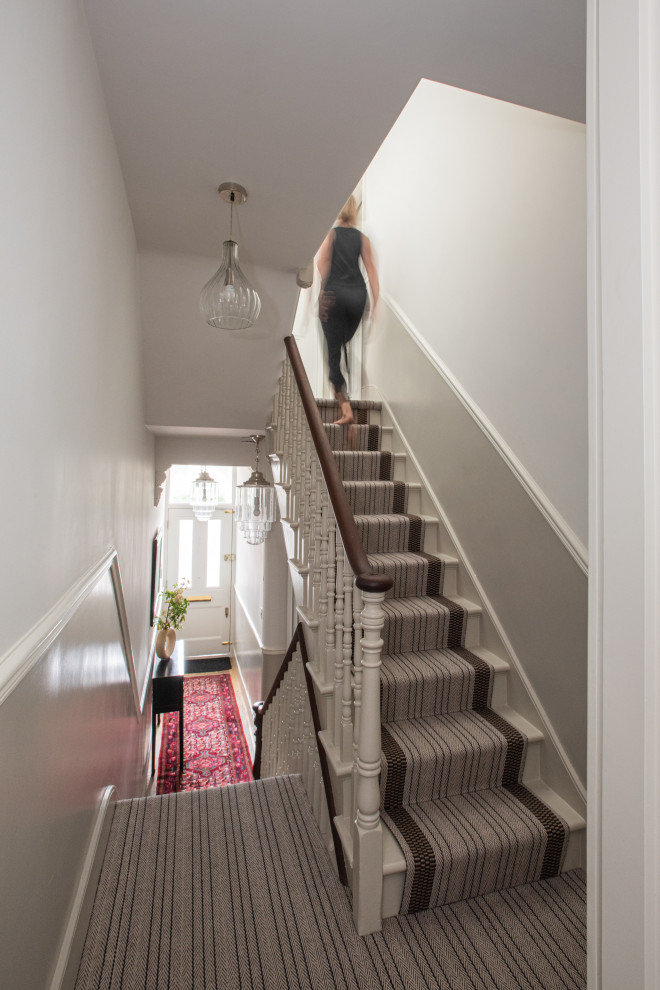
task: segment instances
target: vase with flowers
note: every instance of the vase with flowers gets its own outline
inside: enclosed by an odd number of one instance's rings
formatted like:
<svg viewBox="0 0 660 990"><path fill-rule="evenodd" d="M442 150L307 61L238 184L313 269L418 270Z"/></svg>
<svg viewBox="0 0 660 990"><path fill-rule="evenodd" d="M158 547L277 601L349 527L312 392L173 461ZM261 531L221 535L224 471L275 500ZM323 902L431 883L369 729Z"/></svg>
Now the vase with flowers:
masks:
<svg viewBox="0 0 660 990"><path fill-rule="evenodd" d="M171 589L167 589L163 592L164 606L157 621L158 632L156 639L155 650L158 657L162 659L170 659L176 643L176 631L180 629L186 617L189 602L185 595L186 589L186 584L177 584Z"/></svg>

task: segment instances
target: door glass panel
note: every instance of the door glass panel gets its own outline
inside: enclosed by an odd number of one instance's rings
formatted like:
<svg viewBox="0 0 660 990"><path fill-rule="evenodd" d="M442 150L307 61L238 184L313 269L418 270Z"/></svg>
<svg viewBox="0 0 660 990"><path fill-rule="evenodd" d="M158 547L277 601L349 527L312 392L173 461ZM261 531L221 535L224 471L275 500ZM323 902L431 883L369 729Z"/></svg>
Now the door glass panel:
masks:
<svg viewBox="0 0 660 990"><path fill-rule="evenodd" d="M221 520L212 519L206 524L208 528L207 547L207 571L206 582L207 588L211 588L220 587L221 553Z"/></svg>
<svg viewBox="0 0 660 990"><path fill-rule="evenodd" d="M177 584L185 583L192 584L193 529L193 520L188 520L182 519L179 523L179 542L178 569Z"/></svg>

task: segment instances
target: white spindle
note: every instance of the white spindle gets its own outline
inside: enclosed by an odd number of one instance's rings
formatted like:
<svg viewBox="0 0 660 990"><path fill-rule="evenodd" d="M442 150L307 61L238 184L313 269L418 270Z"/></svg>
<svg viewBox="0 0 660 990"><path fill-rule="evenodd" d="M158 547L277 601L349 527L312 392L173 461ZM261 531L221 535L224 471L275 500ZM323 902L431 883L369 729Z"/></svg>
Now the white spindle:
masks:
<svg viewBox="0 0 660 990"><path fill-rule="evenodd" d="M334 676L334 744L337 750L340 750L341 742L342 696L343 690L343 633L344 611L344 551L338 531L336 537L336 589L335 612L335 653Z"/></svg>
<svg viewBox="0 0 660 990"><path fill-rule="evenodd" d="M325 680L327 668L327 646L328 600L328 553L329 547L328 514L329 507L327 490L320 477L319 483L320 530L319 543L319 555L320 577L319 602L318 616L319 620L318 633L318 646L319 650L318 667L321 675Z"/></svg>
<svg viewBox="0 0 660 990"><path fill-rule="evenodd" d="M362 616L363 602L362 593L355 583L353 589L353 619L354 641L353 672L353 780L352 795L352 814L354 818L357 808L357 773L358 741L360 733L362 716L362 684L363 680L362 657Z"/></svg>
<svg viewBox="0 0 660 990"><path fill-rule="evenodd" d="M331 683L334 677L335 649L335 608L336 554L335 542L336 538L336 525L333 511L328 503L328 548L327 581L328 605L326 627L326 644L325 657L326 661L325 678L327 683Z"/></svg>
<svg viewBox="0 0 660 990"><path fill-rule="evenodd" d="M352 603L353 575L346 555L345 554L343 578L343 595L344 599L343 620L342 653L343 665L342 694L341 740L340 747L341 759L343 763L350 763L353 758L352 692L351 680L353 647L352 626L353 622Z"/></svg>
<svg viewBox="0 0 660 990"><path fill-rule="evenodd" d="M382 874L382 829L380 815L380 794L379 779L381 755L380 682L382 642L381 634L384 623L384 592L363 592L362 626L364 633L362 643L363 682L361 724L357 756L357 812L354 827L353 878L354 918L359 934L366 934L381 929Z"/></svg>

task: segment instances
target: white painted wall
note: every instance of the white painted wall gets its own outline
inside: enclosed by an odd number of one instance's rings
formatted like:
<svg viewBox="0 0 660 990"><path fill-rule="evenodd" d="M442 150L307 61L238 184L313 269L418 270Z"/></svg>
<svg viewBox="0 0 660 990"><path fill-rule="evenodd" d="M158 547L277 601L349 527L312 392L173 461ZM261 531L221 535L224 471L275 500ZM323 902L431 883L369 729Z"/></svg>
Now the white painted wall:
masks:
<svg viewBox="0 0 660 990"><path fill-rule="evenodd" d="M138 672L144 674L148 649L148 587L152 531L156 527L147 496L152 484L152 439L144 428L134 236L120 169L84 20L75 0L42 0L27 4L14 0L5 6L2 59L3 155L1 268L4 280L0 304L4 342L1 381L3 487L0 538L3 551L3 573L12 601L0 627L0 657L111 544L118 548Z"/></svg>
<svg viewBox="0 0 660 990"><path fill-rule="evenodd" d="M261 266L246 267L245 272L259 292L262 304L261 315L252 328L234 334L207 326L199 312L199 296L203 286L219 267L220 254L215 258L144 251L139 256L141 310L144 329L144 346L146 423L159 427L230 428L243 429L246 433L262 430L268 420L284 354L284 345L273 346L273 338L282 340L290 332L297 298L295 274ZM223 218L219 213L219 229Z"/></svg>
<svg viewBox="0 0 660 990"><path fill-rule="evenodd" d="M368 231L376 250L384 295L396 301L410 323L444 363L509 446L582 543L587 541L586 290L585 125L438 84L423 79L366 172L363 189Z"/></svg>
<svg viewBox="0 0 660 990"><path fill-rule="evenodd" d="M4 607L0 635L0 687L6 687L8 669L25 658L27 635L113 547L117 548L139 690L147 680L150 645L149 606L152 539L161 515L153 507L153 439L144 427L135 241L121 173L81 5L75 0L9 0L4 4L0 64L3 181L0 192L2 216L0 317L3 339L0 385L2 504L0 519ZM0 958L12 987L47 987L103 787L115 784L121 797L141 789L150 711L138 714L121 648L118 614L106 579L100 600L79 614L40 664L2 699L2 815L0 819L1 873L9 882L0 909Z"/></svg>
<svg viewBox="0 0 660 990"><path fill-rule="evenodd" d="M660 647L660 337L660 21L658 5L650 0L590 0L589 7L590 371L590 421L591 521L590 644L588 889L589 987L612 990L625 986L641 990L655 990L660 984L660 731L660 680L658 670Z"/></svg>

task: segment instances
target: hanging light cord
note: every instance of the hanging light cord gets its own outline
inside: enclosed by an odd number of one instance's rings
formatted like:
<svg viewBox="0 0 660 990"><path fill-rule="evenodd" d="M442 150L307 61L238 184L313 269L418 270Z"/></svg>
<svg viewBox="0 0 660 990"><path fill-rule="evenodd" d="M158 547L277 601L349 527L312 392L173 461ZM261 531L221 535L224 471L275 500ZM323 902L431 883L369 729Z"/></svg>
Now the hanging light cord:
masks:
<svg viewBox="0 0 660 990"><path fill-rule="evenodd" d="M235 194L233 189L230 194L230 235L229 239L233 240L232 232L233 228L233 207L235 198Z"/></svg>

